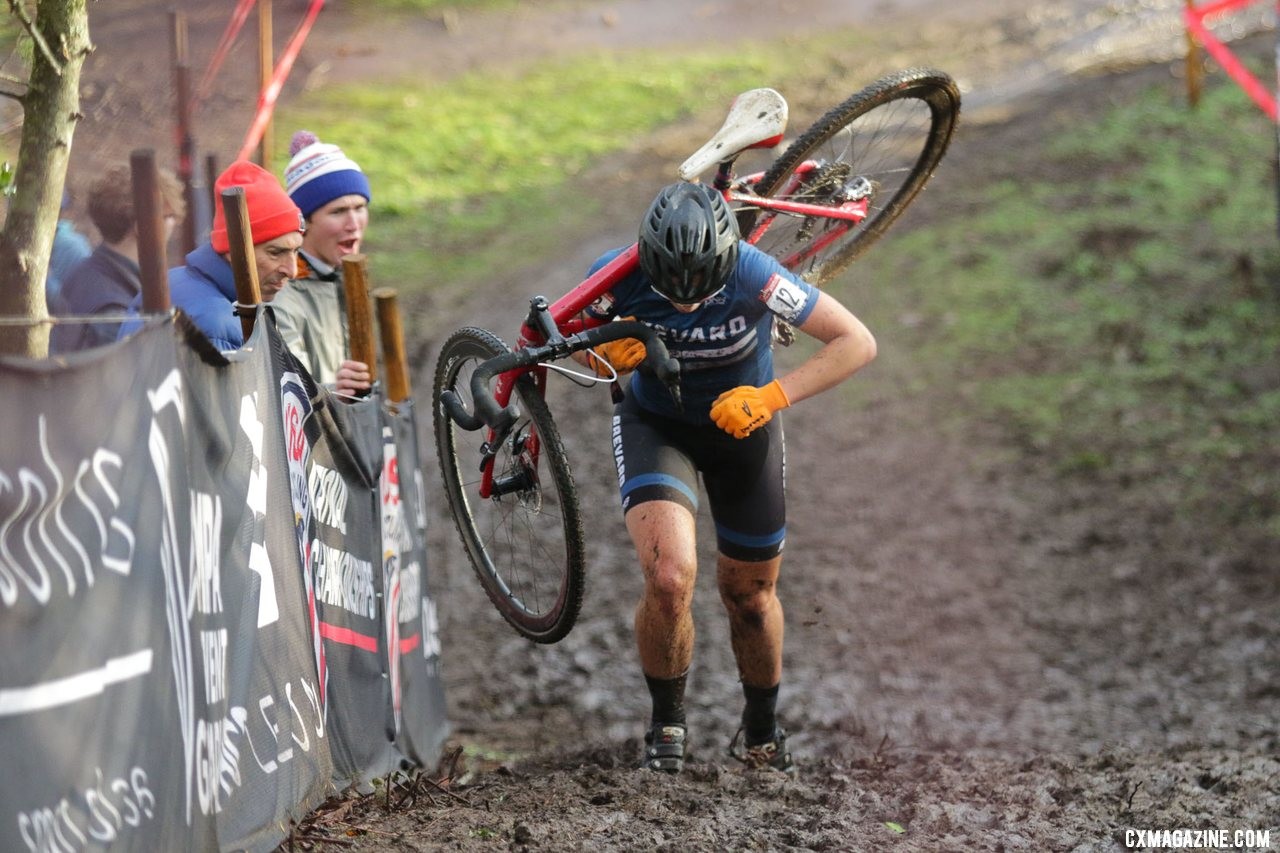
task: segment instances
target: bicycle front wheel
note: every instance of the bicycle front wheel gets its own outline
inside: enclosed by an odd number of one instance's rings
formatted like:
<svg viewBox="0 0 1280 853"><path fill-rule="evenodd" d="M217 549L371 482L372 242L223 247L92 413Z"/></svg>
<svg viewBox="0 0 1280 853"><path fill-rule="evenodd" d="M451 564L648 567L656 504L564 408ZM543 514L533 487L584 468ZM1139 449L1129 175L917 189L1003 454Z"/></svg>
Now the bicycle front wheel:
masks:
<svg viewBox="0 0 1280 853"><path fill-rule="evenodd" d="M857 224L811 216L775 215L745 206L739 213L743 235L815 286L824 284L870 247L881 236L924 187L945 152L958 120L960 96L956 82L943 72L916 67L882 78L826 113L782 153L753 188L761 196L835 206L859 197L868 199L868 218Z"/></svg>
<svg viewBox="0 0 1280 853"><path fill-rule="evenodd" d="M473 567L490 601L517 632L538 643L555 643L569 633L579 615L584 589L583 537L576 489L561 439L543 396L528 375L517 381L511 402L519 412L518 420L495 450L492 497L480 497L482 449L490 430L465 431L455 424L440 403L442 392L452 391L474 412L469 380L479 363L509 350L501 340L486 330L468 327L455 332L444 344L436 366L433 393L433 412L437 452L451 514Z"/></svg>

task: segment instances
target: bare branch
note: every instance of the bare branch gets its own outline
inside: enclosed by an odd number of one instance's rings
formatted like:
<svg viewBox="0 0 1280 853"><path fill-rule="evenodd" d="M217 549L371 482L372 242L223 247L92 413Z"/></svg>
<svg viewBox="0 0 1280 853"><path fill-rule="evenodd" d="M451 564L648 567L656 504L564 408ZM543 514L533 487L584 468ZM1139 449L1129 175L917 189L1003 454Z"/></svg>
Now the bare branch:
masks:
<svg viewBox="0 0 1280 853"><path fill-rule="evenodd" d="M51 49L36 27L34 23L19 0L7 0L10 8L41 51L58 77L62 75L63 65L55 58Z"/></svg>

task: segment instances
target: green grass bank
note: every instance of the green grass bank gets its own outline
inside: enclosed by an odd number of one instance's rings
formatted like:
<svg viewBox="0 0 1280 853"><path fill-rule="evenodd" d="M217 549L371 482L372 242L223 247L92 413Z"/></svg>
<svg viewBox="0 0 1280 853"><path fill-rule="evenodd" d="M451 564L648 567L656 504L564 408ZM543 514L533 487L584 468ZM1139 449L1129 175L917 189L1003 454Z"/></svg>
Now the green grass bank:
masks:
<svg viewBox="0 0 1280 853"><path fill-rule="evenodd" d="M990 418L1015 438L1027 458L1049 466L1053 476L1107 481L1121 497L1114 511L1150 513L1212 538L1231 533L1250 543L1280 543L1280 241L1277 237L1274 128L1235 86L1222 79L1192 111L1175 85L1154 86L1133 98L1124 97L1085 121L1048 129L1035 148L1015 155L1026 166L1019 179L964 184L964 197L944 200L949 215L899 235L859 263L858 280L896 283L873 300L872 326L889 323L912 354L900 386L944 397L958 418Z"/></svg>

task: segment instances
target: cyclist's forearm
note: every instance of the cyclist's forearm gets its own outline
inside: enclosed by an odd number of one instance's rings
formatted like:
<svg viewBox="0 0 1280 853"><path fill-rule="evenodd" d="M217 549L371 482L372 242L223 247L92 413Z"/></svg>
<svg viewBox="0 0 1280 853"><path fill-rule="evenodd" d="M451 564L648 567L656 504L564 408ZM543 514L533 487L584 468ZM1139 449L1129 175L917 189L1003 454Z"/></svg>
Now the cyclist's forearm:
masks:
<svg viewBox="0 0 1280 853"><path fill-rule="evenodd" d="M793 404L833 387L848 378L872 360L876 354L876 341L865 325L833 299L824 294L813 314L800 328L808 334L824 342L824 346L796 369L779 378L779 383L789 402Z"/></svg>

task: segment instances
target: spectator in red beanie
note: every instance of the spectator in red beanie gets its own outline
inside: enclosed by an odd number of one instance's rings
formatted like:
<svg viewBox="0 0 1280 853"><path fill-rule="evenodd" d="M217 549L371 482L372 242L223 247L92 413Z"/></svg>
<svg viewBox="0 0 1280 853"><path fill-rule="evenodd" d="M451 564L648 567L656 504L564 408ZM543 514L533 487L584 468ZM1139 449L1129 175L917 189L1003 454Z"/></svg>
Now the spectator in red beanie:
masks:
<svg viewBox="0 0 1280 853"><path fill-rule="evenodd" d="M244 187L249 224L261 296L264 302L270 302L296 273L297 253L302 244L305 227L301 212L272 174L249 161L237 161L227 168L215 182L217 203L209 242L188 254L185 265L169 270L171 305L182 310L220 350L238 349L244 342L240 319L232 312L236 294L226 223L220 200L225 188ZM121 338L136 330L139 324L134 320L121 327ZM131 310L138 310L139 299Z"/></svg>

